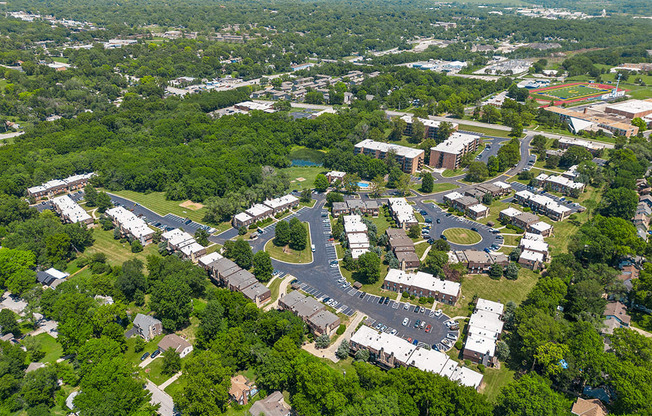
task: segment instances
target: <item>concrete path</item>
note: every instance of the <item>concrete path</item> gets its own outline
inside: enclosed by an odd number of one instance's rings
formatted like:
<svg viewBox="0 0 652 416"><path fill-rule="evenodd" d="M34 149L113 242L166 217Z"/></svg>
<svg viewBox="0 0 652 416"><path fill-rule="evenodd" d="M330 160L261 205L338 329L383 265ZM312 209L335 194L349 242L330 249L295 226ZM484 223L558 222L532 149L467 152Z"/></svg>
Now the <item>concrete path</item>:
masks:
<svg viewBox="0 0 652 416"><path fill-rule="evenodd" d="M164 390L171 384L177 380L182 374L181 370L180 372L179 372L175 374L163 383L157 387L161 390Z"/></svg>
<svg viewBox="0 0 652 416"><path fill-rule="evenodd" d="M151 355L149 356L139 364L140 369L141 368L144 368L152 362L153 360L158 358L162 356L160 353L158 356L153 359L152 360Z"/></svg>
<svg viewBox="0 0 652 416"><path fill-rule="evenodd" d="M149 403L155 404L159 404L158 414L162 416L174 416L174 403L172 397L161 389L157 387L154 383L147 379L146 384L146 388L152 395Z"/></svg>
<svg viewBox="0 0 652 416"><path fill-rule="evenodd" d="M348 324L345 333L340 337L326 349L315 349L315 343L306 344L301 348L317 357L326 358L334 362L338 362L339 360L335 354L343 339L349 341L358 326L366 316L358 311L357 310L352 320Z"/></svg>
<svg viewBox="0 0 652 416"><path fill-rule="evenodd" d="M270 310L278 307L278 302L279 298L287 292L287 288L289 284L294 278L294 277L288 274L282 279L280 284L279 287L279 294L278 298L269 304L263 307L264 312L265 311L269 311ZM270 285L271 283L273 281L270 281ZM269 288L269 283L268 286Z"/></svg>
<svg viewBox="0 0 652 416"><path fill-rule="evenodd" d="M420 260L422 263L426 258L428 254L432 247L433 246L429 245L424 252Z"/></svg>

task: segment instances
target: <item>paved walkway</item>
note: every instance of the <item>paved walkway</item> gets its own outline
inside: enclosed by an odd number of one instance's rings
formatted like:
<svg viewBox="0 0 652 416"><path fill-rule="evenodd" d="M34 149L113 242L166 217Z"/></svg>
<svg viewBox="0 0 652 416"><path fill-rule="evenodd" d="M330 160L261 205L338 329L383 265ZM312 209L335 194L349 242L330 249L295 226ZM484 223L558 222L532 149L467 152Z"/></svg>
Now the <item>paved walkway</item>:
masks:
<svg viewBox="0 0 652 416"><path fill-rule="evenodd" d="M161 390L164 390L171 384L177 380L182 374L181 370L180 372L179 372L175 374L163 383L157 387Z"/></svg>
<svg viewBox="0 0 652 416"><path fill-rule="evenodd" d="M652 333L650 333L641 329L631 326L630 327L630 328L639 333L643 335L648 338L652 338Z"/></svg>
<svg viewBox="0 0 652 416"><path fill-rule="evenodd" d="M349 341L358 326L366 316L358 311L357 311L347 326L345 333L340 337L326 349L315 349L315 343L306 344L301 347L303 349L315 356L318 357L326 358L334 362L338 362L339 360L335 354L343 339Z"/></svg>
<svg viewBox="0 0 652 416"><path fill-rule="evenodd" d="M161 404L158 410L158 414L162 416L174 416L174 403L172 397L161 389L157 387L154 383L147 379L146 384L146 389L152 393L150 403L155 404Z"/></svg>
<svg viewBox="0 0 652 416"><path fill-rule="evenodd" d="M281 281L279 288L279 293L278 298L269 304L263 307L263 311L268 311L274 308L278 308L278 301L281 296L287 292L287 288L289 284L294 278L292 275L287 274ZM271 283L273 280L268 283L268 288Z"/></svg>
<svg viewBox="0 0 652 416"><path fill-rule="evenodd" d="M432 247L433 246L429 245L424 252L420 260L422 263L426 258L428 254Z"/></svg>

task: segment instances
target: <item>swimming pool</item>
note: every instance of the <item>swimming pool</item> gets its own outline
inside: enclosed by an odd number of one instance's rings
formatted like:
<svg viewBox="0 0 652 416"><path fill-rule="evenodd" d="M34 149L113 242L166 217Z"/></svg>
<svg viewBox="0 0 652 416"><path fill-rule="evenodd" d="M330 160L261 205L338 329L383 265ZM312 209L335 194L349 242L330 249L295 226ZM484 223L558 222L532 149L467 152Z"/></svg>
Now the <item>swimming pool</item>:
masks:
<svg viewBox="0 0 652 416"><path fill-rule="evenodd" d="M369 186L369 184L364 182L358 182L357 184L359 188L368 188Z"/></svg>

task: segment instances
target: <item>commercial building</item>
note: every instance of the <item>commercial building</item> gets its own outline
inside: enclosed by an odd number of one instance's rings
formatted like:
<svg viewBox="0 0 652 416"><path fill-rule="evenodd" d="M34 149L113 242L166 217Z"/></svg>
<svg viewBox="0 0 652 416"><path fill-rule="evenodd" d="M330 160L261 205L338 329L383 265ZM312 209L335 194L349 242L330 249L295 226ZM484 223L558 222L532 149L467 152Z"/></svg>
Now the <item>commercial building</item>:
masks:
<svg viewBox="0 0 652 416"><path fill-rule="evenodd" d="M631 124L631 120L621 115L619 110L609 113L604 106L599 106L585 107L581 109L576 109L551 106L545 109L559 116L560 120L568 125L570 131L576 134L582 131L592 131L596 132L600 130L607 134L614 134L629 137L637 134L639 129Z"/></svg>
<svg viewBox="0 0 652 416"><path fill-rule="evenodd" d="M329 335L338 328L341 322L339 318L334 314L326 310L325 305L313 298L307 296L296 290L281 297L278 302L280 310L288 310L303 320L314 333L318 336L324 334Z"/></svg>
<svg viewBox="0 0 652 416"><path fill-rule="evenodd" d="M468 153L475 152L480 142L480 136L464 133L456 132L443 142L432 148L430 156L429 165L433 167L453 170L459 168L462 158Z"/></svg>
<svg viewBox="0 0 652 416"><path fill-rule="evenodd" d="M421 170L423 166L424 154L423 150L392 144L382 142L378 142L368 139L366 139L355 145L355 154L364 154L376 159L385 159L388 154L393 154L401 170L406 173L413 174Z"/></svg>
<svg viewBox="0 0 652 416"><path fill-rule="evenodd" d="M515 193L514 200L525 206L529 207L534 211L543 214L556 221L560 221L566 218L571 214L571 210L552 199L543 195L533 193L526 190Z"/></svg>
<svg viewBox="0 0 652 416"><path fill-rule="evenodd" d="M644 118L649 115L652 115L652 99L642 100L633 99L626 101L612 104L608 104L605 108L605 113L613 114L624 117L630 120L634 118Z"/></svg>
<svg viewBox="0 0 652 416"><path fill-rule="evenodd" d="M422 272L410 273L400 270L394 269L390 269L384 280L383 287L385 289L400 293L405 292L420 297L433 297L435 301L453 305L455 305L460 295L460 291L461 287L460 283L439 279L431 274Z"/></svg>
<svg viewBox="0 0 652 416"><path fill-rule="evenodd" d="M475 274L487 273L493 264L497 264L503 267L507 266L509 263L507 256L501 253L488 253L484 251L474 250L455 251L454 253L459 262L467 267L468 273Z"/></svg>
<svg viewBox="0 0 652 416"><path fill-rule="evenodd" d="M563 137L558 140L560 149L565 150L573 146L576 146L584 148L595 156L599 155L606 149L606 145L600 143L574 138Z"/></svg>
<svg viewBox="0 0 652 416"><path fill-rule="evenodd" d="M547 190L561 193L568 196L578 197L585 187L585 184L580 182L576 182L564 176L554 175L549 175L542 173L533 179L534 186L542 187Z"/></svg>
<svg viewBox="0 0 652 416"><path fill-rule="evenodd" d="M361 350L369 351L370 361L386 369L401 367L412 367L446 377L463 385L478 389L483 379L483 375L464 367L460 367L455 360L450 359L446 354L438 351L417 347L405 340L395 335L377 331L363 324L350 339L351 354Z"/></svg>
<svg viewBox="0 0 652 416"><path fill-rule="evenodd" d="M428 139L436 139L439 128L442 122L433 120L420 118L415 118L425 126L424 138ZM405 135L412 136L413 134L413 129L414 117L409 115L405 115L400 118L406 122L406 128L404 132ZM457 131L459 126L457 123L448 123L452 125L452 130Z"/></svg>
<svg viewBox="0 0 652 416"><path fill-rule="evenodd" d="M80 205L75 202L67 195L63 195L52 199L53 206L55 210L61 217L64 223L76 223L91 224L94 220Z"/></svg>
<svg viewBox="0 0 652 416"><path fill-rule="evenodd" d="M418 225L418 222L414 213L414 209L408 202L406 198L388 198L388 205L392 216L400 228L407 229L414 225Z"/></svg>
<svg viewBox="0 0 652 416"><path fill-rule="evenodd" d="M42 185L31 187L27 189L27 193L28 197L32 197L38 200L43 197L55 195L58 193L65 191L72 191L78 189L83 188L96 173L91 172L89 173L74 175L61 180L55 179L42 184Z"/></svg>
<svg viewBox="0 0 652 416"><path fill-rule="evenodd" d="M401 270L415 269L419 267L420 263L420 260L416 253L414 242L407 235L404 229L387 228L386 233L388 237L388 242L390 249L396 256L400 266Z"/></svg>
<svg viewBox="0 0 652 416"><path fill-rule="evenodd" d="M468 329L468 333L463 352L463 358L486 366L495 364L494 355L495 357L496 342L500 337L504 324L501 319L505 307L500 303L482 299L478 299L475 310L470 319Z"/></svg>
<svg viewBox="0 0 652 416"><path fill-rule="evenodd" d="M115 226L120 230L121 234L130 238L138 240L143 246L151 243L152 239L154 235L154 231L148 227L144 220L143 220L124 208L119 206L106 211L106 215L111 218Z"/></svg>

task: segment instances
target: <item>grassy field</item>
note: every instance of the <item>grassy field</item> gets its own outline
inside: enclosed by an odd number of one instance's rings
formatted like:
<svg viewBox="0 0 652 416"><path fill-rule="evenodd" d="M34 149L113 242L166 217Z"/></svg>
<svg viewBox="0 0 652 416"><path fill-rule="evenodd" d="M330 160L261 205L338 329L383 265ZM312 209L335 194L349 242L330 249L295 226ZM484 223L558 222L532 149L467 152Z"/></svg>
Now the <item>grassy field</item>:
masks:
<svg viewBox="0 0 652 416"><path fill-rule="evenodd" d="M162 355L155 359L148 365L143 369L145 376L157 385L159 385L166 381L172 375L167 375L162 373L163 365L163 360Z"/></svg>
<svg viewBox="0 0 652 416"><path fill-rule="evenodd" d="M415 251L420 260L426 250L430 245L426 242L422 242L424 243L416 244L415 245Z"/></svg>
<svg viewBox="0 0 652 416"><path fill-rule="evenodd" d="M45 356L39 361L45 363L53 363L62 356L63 352L62 347L56 339L50 335L46 333L42 333L35 336L34 338L39 340L41 344L41 350L45 352Z"/></svg>
<svg viewBox="0 0 652 416"><path fill-rule="evenodd" d="M473 132L484 134L486 136L491 136L509 138L510 131L501 130L497 129L476 126L463 124L459 124L459 130L463 130Z"/></svg>
<svg viewBox="0 0 652 416"><path fill-rule="evenodd" d="M290 179L290 188L299 190L302 189L312 189L314 186L314 180L317 175L321 173L325 173L327 171L323 167L315 166L306 166L304 167L297 166L278 170L286 173Z"/></svg>
<svg viewBox="0 0 652 416"><path fill-rule="evenodd" d="M505 202L499 201L495 201L489 206L490 212L488 217L476 221L485 224L489 222L493 222L494 224L498 224L498 219L500 211L504 210L510 206L514 206L518 208L520 206L517 204L510 204Z"/></svg>
<svg viewBox="0 0 652 416"><path fill-rule="evenodd" d="M552 99L564 101L593 96L610 92L610 89L590 87L587 85L561 85L556 88L552 88L541 91L533 91L531 95L535 98Z"/></svg>
<svg viewBox="0 0 652 416"><path fill-rule="evenodd" d="M446 178L454 177L459 176L465 174L465 170L460 168L461 169L450 170L452 169L446 169L442 172L442 176Z"/></svg>
<svg viewBox="0 0 652 416"><path fill-rule="evenodd" d="M141 361L140 359L142 355L146 352L153 353L158 347L158 343L163 337L163 335L159 335L151 340L152 341L147 342L143 351L135 352L134 347L136 338L134 337L127 339L127 349L124 355L126 360L130 362L135 366L139 365Z"/></svg>
<svg viewBox="0 0 652 416"><path fill-rule="evenodd" d="M150 244L144 247L143 251L139 253L132 253L130 244L121 242L113 238L113 230L104 231L100 228L94 228L93 233L95 240L94 244L85 251L83 255L91 255L98 252L106 254L108 262L112 265L122 265L124 262L133 258L137 258L146 263L146 256L158 253L156 244Z"/></svg>
<svg viewBox="0 0 652 416"><path fill-rule="evenodd" d="M272 283L267 286L270 290L271 294L271 298L270 302L274 302L279 296L280 285L282 281L282 279L276 278Z"/></svg>
<svg viewBox="0 0 652 416"><path fill-rule="evenodd" d="M505 245L516 246L518 245L521 239L521 236L505 235L504 236L504 243ZM512 230L507 230L512 232L514 231Z"/></svg>
<svg viewBox="0 0 652 416"><path fill-rule="evenodd" d="M447 237L448 241L452 243L464 245L472 245L477 243L481 241L482 237L476 232L469 229L461 228L450 228L443 231L443 235Z"/></svg>
<svg viewBox="0 0 652 416"><path fill-rule="evenodd" d="M195 210L183 207L180 204L184 201L177 201L165 200L165 192L153 192L146 194L138 192L126 190L121 191L109 192L111 193L128 199L138 203L162 215L165 215L169 213L177 215L182 217L191 219L197 222L202 222L205 212L205 208L201 208Z"/></svg>
<svg viewBox="0 0 652 416"><path fill-rule="evenodd" d="M515 371L508 369L504 363L501 363L501 369L487 368L485 369L484 378L485 387L483 391L490 403L495 403L498 395L502 388L514 379Z"/></svg>
<svg viewBox="0 0 652 416"><path fill-rule="evenodd" d="M433 191L430 193L425 193L421 192L420 187L421 189L421 184L415 184L411 185L411 189L415 190L424 195L430 195L436 193L453 190L454 189L458 188L458 186L454 184L450 183L443 182L439 183L435 182L433 186Z"/></svg>
<svg viewBox="0 0 652 416"><path fill-rule="evenodd" d="M522 268L519 272L519 278L514 281L503 278L499 280L493 280L486 275L466 275L462 281L461 290L462 297L458 301L457 305L453 307L449 305L439 304L445 313L449 316L470 316L472 312L469 308L469 304L475 294L484 299L500 302L504 304L509 301L513 301L518 304L523 301L534 286L538 280L540 275L528 269Z"/></svg>
<svg viewBox="0 0 652 416"><path fill-rule="evenodd" d="M568 219L561 222L554 222L553 236L548 238L547 241L550 246L550 254L553 256L566 253L570 237L574 235L579 228L579 225L585 222L589 219L589 213L588 210L584 212L574 214L576 217L575 222ZM590 200L597 206L600 202L602 195L599 189L589 187L587 191L581 194L579 198L574 201L576 201L583 205ZM549 219L547 222L552 223Z"/></svg>
<svg viewBox="0 0 652 416"><path fill-rule="evenodd" d="M310 233L308 233L308 239L305 250L296 251L289 248L288 246L280 247L273 244L273 240L268 241L263 249L269 253L270 257L280 261L291 263L311 263L313 259L311 248L311 244Z"/></svg>

